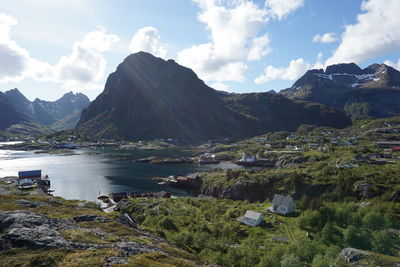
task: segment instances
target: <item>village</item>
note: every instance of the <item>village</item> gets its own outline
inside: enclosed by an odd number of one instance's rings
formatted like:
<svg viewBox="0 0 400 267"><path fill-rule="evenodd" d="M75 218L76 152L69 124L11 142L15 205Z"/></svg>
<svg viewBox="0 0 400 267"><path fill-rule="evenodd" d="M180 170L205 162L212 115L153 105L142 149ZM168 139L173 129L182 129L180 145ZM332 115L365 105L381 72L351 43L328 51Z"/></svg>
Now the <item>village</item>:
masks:
<svg viewBox="0 0 400 267"><path fill-rule="evenodd" d="M162 166L192 165L208 166L208 171L176 173L166 177L147 177L160 186L160 190L106 192L98 197L102 210L108 214L126 214L132 224L152 229L170 241L178 243L181 247L222 258L225 253L234 249L238 251L249 249L249 243L257 255L263 251L286 246L300 251L298 244L320 247L316 251L340 244L347 245L334 252L346 263L369 261L374 257L369 251L383 252L383 248L376 248L377 234L385 234L386 242L396 248L399 236L399 230L389 211L379 209L380 205L395 205L400 199L400 191L397 186L400 158L400 142L397 137L396 126L382 126L377 129L365 129L362 125L357 129L336 130L320 128L303 131L271 133L236 142L212 140L185 149L185 153L179 154L179 140L170 141L173 153L140 157L132 157L140 147L156 147L154 142L89 143L81 142L73 137L53 143L49 149L57 151L91 149L96 153L109 148L117 151L115 159L137 164L143 167ZM50 179L39 170L31 171L22 170L16 176L3 179L2 191L15 194L36 194L51 195ZM355 235L368 241L364 247L348 241L353 226L362 229ZM376 229L369 226L370 217L378 220L373 213L386 220ZM173 187L191 193L185 196L174 196ZM36 140L31 146L40 145L46 152L46 141ZM220 169L221 164L232 164L236 169ZM385 253L396 255L394 251L388 249ZM209 248L219 244L212 253ZM157 141L157 146L169 147ZM390 258L391 263L397 261Z"/></svg>

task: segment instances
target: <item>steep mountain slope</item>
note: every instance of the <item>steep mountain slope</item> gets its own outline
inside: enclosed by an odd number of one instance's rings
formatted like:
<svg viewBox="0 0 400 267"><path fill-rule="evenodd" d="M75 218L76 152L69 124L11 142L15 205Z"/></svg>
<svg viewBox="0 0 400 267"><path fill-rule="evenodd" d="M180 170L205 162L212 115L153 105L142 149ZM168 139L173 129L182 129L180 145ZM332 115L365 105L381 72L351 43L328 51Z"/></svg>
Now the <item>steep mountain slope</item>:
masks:
<svg viewBox="0 0 400 267"><path fill-rule="evenodd" d="M400 72L384 64L373 64L363 70L354 63L348 64L340 64L328 66L326 71L320 70L310 70L297 81L296 81L292 87L280 92L283 95L291 99L298 99L317 102L341 109L345 109L346 113L355 117L365 116L380 117L388 117L400 115Z"/></svg>
<svg viewBox="0 0 400 267"><path fill-rule="evenodd" d="M16 88L5 92L4 94L6 97L9 103L22 114L31 118L33 118L35 113L34 110L32 102L27 99L17 88Z"/></svg>
<svg viewBox="0 0 400 267"><path fill-rule="evenodd" d="M10 102L8 101L6 96L0 91L0 131L9 132L7 133L24 134L51 133L51 131L47 128L39 124L34 122L30 119L16 110Z"/></svg>
<svg viewBox="0 0 400 267"><path fill-rule="evenodd" d="M290 130L290 131L295 130L302 124L322 125L341 128L350 125L351 122L344 112L339 112L335 109L321 104L311 102L299 101L292 101L278 94L268 93L251 93L247 94L236 94L225 98L228 107L234 110L256 119L260 123L262 128L269 131Z"/></svg>
<svg viewBox="0 0 400 267"><path fill-rule="evenodd" d="M163 138L177 138L181 140L208 139L228 137L244 137L260 134L269 130L282 129L293 129L307 119L300 115L292 119L292 110L287 110L282 105L278 112L271 106L275 104L279 106L281 101L299 108L304 116L313 116L304 103L295 103L283 97L268 93L262 94L256 103L244 101L250 96L244 96L242 100L238 102L238 95L234 96L223 94L205 85L192 70L179 65L172 60L165 61L144 52L139 52L128 57L119 65L116 71L109 76L103 92L83 111L77 130L83 133L99 138L120 138L133 140ZM325 121L321 116L322 112L317 112L311 121L325 125L340 127L348 125L349 121L345 120L337 124ZM333 116L338 115L341 119L344 114L331 109ZM281 120L289 120L287 124L282 124ZM247 106L255 104L260 107ZM245 109L239 106L245 104Z"/></svg>
<svg viewBox="0 0 400 267"><path fill-rule="evenodd" d="M23 115L14 109L12 105L8 102L6 97L5 96L1 91L0 94L0 115L1 113L0 120L0 130L4 130L13 125L21 122L25 120L24 119Z"/></svg>
<svg viewBox="0 0 400 267"><path fill-rule="evenodd" d="M62 130L74 128L79 120L80 119L81 111L89 105L90 101L85 95L80 93L74 94L73 92L67 93L57 100L53 102L36 99L31 103L18 89L13 89L6 92L5 94L9 102L22 114L32 119L37 122L57 130Z"/></svg>
<svg viewBox="0 0 400 267"><path fill-rule="evenodd" d="M109 76L103 91L82 114L78 127L92 131L101 131L104 137L120 136L124 138L135 139L173 138L186 139L196 139L213 138L229 136L236 137L248 135L253 131L260 131L259 127L253 121L233 112L224 106L224 102L217 95L216 91L210 88L199 79L192 70L183 67L171 60L165 61L147 53L141 52L128 57L118 67L116 71Z"/></svg>

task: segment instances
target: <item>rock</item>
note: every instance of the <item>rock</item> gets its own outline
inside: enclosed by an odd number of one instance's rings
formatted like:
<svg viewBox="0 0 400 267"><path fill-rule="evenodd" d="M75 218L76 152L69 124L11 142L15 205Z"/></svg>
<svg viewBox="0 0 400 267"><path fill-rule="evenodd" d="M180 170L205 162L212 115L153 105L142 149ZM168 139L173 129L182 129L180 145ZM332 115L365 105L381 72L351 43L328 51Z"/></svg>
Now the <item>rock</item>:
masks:
<svg viewBox="0 0 400 267"><path fill-rule="evenodd" d="M41 226L29 227L31 228L23 227L15 227L11 228L8 232L3 238L10 241L13 246L20 247L26 246L32 248L41 248L45 247L49 248L53 248L72 249L71 242L64 239L57 231L52 229L47 225L39 225Z"/></svg>
<svg viewBox="0 0 400 267"><path fill-rule="evenodd" d="M65 220L59 219L50 219L42 215L28 211L16 210L14 211L0 212L0 230L9 229L3 237L4 240L8 241L13 245L18 247L25 246L33 248L40 248L42 247L55 248L72 249L71 242L64 239L57 230L60 229L69 229L73 226Z"/></svg>
<svg viewBox="0 0 400 267"><path fill-rule="evenodd" d="M97 215L84 215L75 217L74 220L61 219L53 218L49 218L43 215L29 211L21 210L14 210L12 211L0 212L0 231L5 231L5 234L1 236L0 245L0 249L5 249L10 245L13 247L26 247L35 249L40 248L52 248L72 250L75 249L95 249L110 248L120 251L121 257L111 257L105 266L110 266L114 264L125 263L124 259L131 255L154 252L165 253L155 246L146 245L128 241L121 241L108 244L100 244L73 242L65 239L59 232L63 230L78 230L91 231L105 239L109 234L97 229L92 229L80 228L75 221L97 221L107 222L112 221L105 217ZM161 242L165 242L165 240L151 236L157 243ZM150 234L144 232L140 234L146 236Z"/></svg>
<svg viewBox="0 0 400 267"><path fill-rule="evenodd" d="M119 216L118 221L127 226L130 228L135 228L135 229L137 228L136 223L130 215L126 213L122 214L124 215Z"/></svg>
<svg viewBox="0 0 400 267"><path fill-rule="evenodd" d="M106 217L98 215L80 215L82 216L77 216L73 218L74 221L79 222L84 222L97 221L105 223L110 222L112 222L112 220Z"/></svg>
<svg viewBox="0 0 400 267"><path fill-rule="evenodd" d="M128 259L123 257L112 256L114 257L110 257L106 259L106 263L102 266L105 267L107 267L118 264L124 264L128 263Z"/></svg>
<svg viewBox="0 0 400 267"><path fill-rule="evenodd" d="M49 203L39 202L35 202L29 201L22 199L18 200L17 199L16 203L23 207L37 208L38 207L50 207L51 205L47 204Z"/></svg>
<svg viewBox="0 0 400 267"><path fill-rule="evenodd" d="M345 248L341 251L340 256L341 257L347 261L349 263L353 263L358 261L368 255L368 252L361 250L353 248Z"/></svg>
<svg viewBox="0 0 400 267"><path fill-rule="evenodd" d="M112 248L122 251L120 252L125 256L129 256L144 253L150 253L154 252L165 253L161 251L161 250L154 246L151 246L140 244L133 242L119 242L112 245Z"/></svg>

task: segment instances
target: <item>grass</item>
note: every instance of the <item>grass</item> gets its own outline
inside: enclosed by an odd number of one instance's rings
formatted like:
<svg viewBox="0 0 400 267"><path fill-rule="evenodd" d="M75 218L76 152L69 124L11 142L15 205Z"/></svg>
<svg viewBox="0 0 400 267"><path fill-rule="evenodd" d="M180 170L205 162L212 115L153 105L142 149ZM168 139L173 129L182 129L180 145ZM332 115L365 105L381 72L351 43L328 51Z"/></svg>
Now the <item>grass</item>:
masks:
<svg viewBox="0 0 400 267"><path fill-rule="evenodd" d="M118 213L106 214L98 209L97 204L83 201L71 201L56 197L42 196L34 196L0 195L0 211L19 210L28 210L42 214L54 218L72 219L73 217L85 214L98 214L109 218L113 220L112 222L104 223L96 221L90 222L80 222L76 224L83 229L65 230L59 233L66 239L74 242L96 244L110 244L121 241L130 241L145 245L152 245L158 247L165 252L165 254L140 256L138 255L130 258L129 264L123 266L194 266L191 261L199 262L199 258L192 254L172 246L166 243L159 244L160 242L147 235L143 235L135 229L131 229L116 221L119 215ZM120 252L113 249L81 250L69 251L58 249L40 249L18 248L11 247L0 252L0 266L43 267L54 267L97 266L101 266L105 263L105 259L112 256L118 256ZM22 199L32 202L41 202L49 204L49 207L41 207L31 208L18 205L16 201ZM100 233L96 233L96 229L105 233L104 235Z"/></svg>
<svg viewBox="0 0 400 267"><path fill-rule="evenodd" d="M96 244L103 244L107 243L107 241L99 235L93 232L86 230L66 230L64 231L60 231L61 235L66 239L75 242L89 243Z"/></svg>
<svg viewBox="0 0 400 267"><path fill-rule="evenodd" d="M186 260L170 257L160 253L147 253L145 254L137 255L130 258L128 263L127 264L115 265L113 266L120 267L175 267L193 267L198 266Z"/></svg>

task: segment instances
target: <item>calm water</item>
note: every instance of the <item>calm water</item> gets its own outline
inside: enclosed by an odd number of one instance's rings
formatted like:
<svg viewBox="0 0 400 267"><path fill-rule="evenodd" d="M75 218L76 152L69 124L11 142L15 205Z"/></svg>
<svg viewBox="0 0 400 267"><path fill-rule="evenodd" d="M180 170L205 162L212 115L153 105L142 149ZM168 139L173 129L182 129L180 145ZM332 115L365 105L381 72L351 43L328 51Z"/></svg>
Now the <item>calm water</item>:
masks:
<svg viewBox="0 0 400 267"><path fill-rule="evenodd" d="M215 165L182 164L170 165L155 165L144 163L134 163L132 160L145 157L152 156L192 155L191 153L179 150L147 151L117 151L109 149L84 149L75 151L78 155L65 156L61 155L35 154L35 152L0 150L0 177L9 176L16 176L18 171L23 170L28 170L41 169L43 173L49 175L51 182L51 189L55 190L54 195L69 199L89 200L94 201L101 194L107 194L111 192L154 191L166 190L176 195L187 195L185 191L164 185L159 185L150 179L152 177L165 177L170 175L187 174L192 172L203 171L215 168L230 169L237 169L240 167L231 163L222 163ZM92 152L99 153L87 155Z"/></svg>

